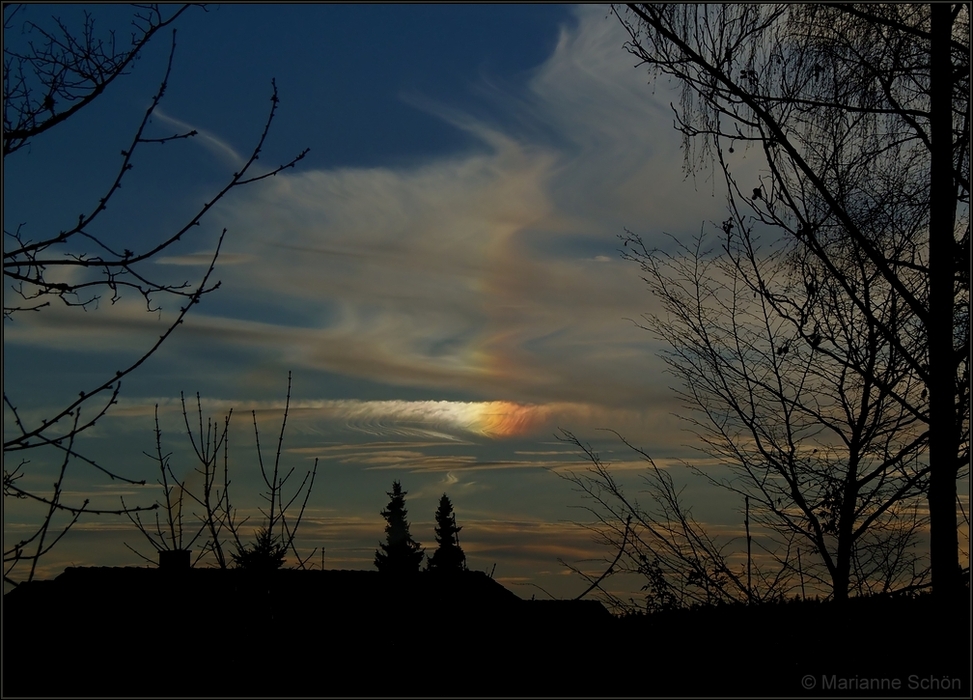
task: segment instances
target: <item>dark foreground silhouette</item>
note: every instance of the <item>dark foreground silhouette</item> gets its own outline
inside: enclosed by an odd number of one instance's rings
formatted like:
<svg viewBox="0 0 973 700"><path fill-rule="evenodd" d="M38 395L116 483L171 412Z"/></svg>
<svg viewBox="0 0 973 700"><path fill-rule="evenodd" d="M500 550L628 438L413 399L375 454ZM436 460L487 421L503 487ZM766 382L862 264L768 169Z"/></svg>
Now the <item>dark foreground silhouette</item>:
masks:
<svg viewBox="0 0 973 700"><path fill-rule="evenodd" d="M844 605L811 602L745 607L723 607L615 619L594 601L524 601L481 572L435 573L395 576L369 571L278 571L262 574L206 569L70 568L55 580L25 584L4 596L3 696L449 696L820 696L966 696L970 693L969 598L945 605L928 598L853 600Z"/></svg>

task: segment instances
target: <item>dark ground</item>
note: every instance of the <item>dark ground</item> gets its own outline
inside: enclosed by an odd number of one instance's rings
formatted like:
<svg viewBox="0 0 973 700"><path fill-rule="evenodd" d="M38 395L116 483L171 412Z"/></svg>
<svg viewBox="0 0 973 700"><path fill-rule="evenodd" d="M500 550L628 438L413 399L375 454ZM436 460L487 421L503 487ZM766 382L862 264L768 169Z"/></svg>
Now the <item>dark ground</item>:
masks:
<svg viewBox="0 0 973 700"><path fill-rule="evenodd" d="M844 606L813 602L676 612L636 618L612 619L598 603L523 601L480 572L399 579L374 572L280 571L263 578L237 571L132 569L69 569L54 581L33 583L3 597L3 696L216 696L249 697L328 696L696 696L803 697L970 696L970 610L968 597L947 606L928 598L852 600Z"/></svg>

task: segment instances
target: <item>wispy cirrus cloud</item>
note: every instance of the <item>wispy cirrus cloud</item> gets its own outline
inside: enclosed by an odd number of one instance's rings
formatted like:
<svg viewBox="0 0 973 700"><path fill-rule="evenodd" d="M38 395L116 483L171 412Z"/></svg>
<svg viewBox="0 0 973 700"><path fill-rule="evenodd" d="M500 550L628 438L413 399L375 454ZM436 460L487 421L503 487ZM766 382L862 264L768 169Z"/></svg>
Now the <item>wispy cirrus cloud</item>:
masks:
<svg viewBox="0 0 973 700"><path fill-rule="evenodd" d="M301 354L304 365L419 386L435 385L482 395L489 386L493 397L540 403L594 398L607 402L646 391L658 369L647 349L652 339L622 319L636 318L648 306L635 266L622 264L614 250L623 226L682 224L686 208L703 213L696 190L677 175L681 158L677 141L658 138L672 127L666 103L647 94L643 77L619 59L623 30L600 13L579 9L578 29L565 29L554 53L515 96L506 86L485 85L482 91L493 103L493 118L482 118L433 98L412 94L408 101L479 140L481 148L405 168L351 168L287 173L218 215L236 233L230 249L254 256L254 262L231 270L226 285L264 289L291 305L322 306L322 341Z"/></svg>
<svg viewBox="0 0 973 700"><path fill-rule="evenodd" d="M436 99L413 96L411 101L478 140L480 147L406 167L289 171L243 192L212 212L231 231L218 269L223 289L188 317L166 353L201 345L270 359L280 373L299 368L363 379L396 387L440 390L472 398L542 405L554 402L636 407L656 402L665 392L652 337L627 321L652 308L636 267L618 260L616 235L626 226L653 231L683 220L687 208L704 216L703 197L676 175L681 161L677 140L660 138L671 131L665 96L653 98L640 74L619 58L625 32L599 9L578 8L578 26L564 29L554 52L523 86L482 85L494 115L487 118ZM147 331L146 318L106 316L84 318L85 343L117 345L119 333ZM52 344L53 334L29 320L15 341ZM166 258L170 265L202 264L205 254L191 253ZM235 381L240 365L226 364L226 383ZM277 311L300 310L299 326ZM213 146L230 156L231 150L214 137Z"/></svg>
<svg viewBox="0 0 973 700"><path fill-rule="evenodd" d="M374 440L349 444L322 446L323 450L330 452L367 451L422 446L441 445L443 440L460 443L472 436L500 439L536 435L549 436L559 425L575 423L600 423L631 428L643 427L651 416L622 408L607 408L596 404L570 403L527 404L505 401L494 401L311 399L303 398L290 401L291 420L307 424L317 422L378 438L398 434L409 428L424 429L439 439L429 442L406 442ZM200 397L200 408L207 414L225 414L230 411L256 412L265 418L280 417L285 406L284 400L235 400ZM121 396L113 413L117 417L150 417L157 408L164 415L174 416L182 413L183 405L179 397L159 396L135 399ZM197 399L190 397L186 407L195 412ZM554 450L518 454L558 454Z"/></svg>
<svg viewBox="0 0 973 700"><path fill-rule="evenodd" d="M180 133L185 133L196 131L195 141L201 144L208 150L229 165L236 168L241 167L245 162L244 158L239 154L228 144L210 131L196 127L165 113L159 106L153 112L153 116L178 129Z"/></svg>
<svg viewBox="0 0 973 700"><path fill-rule="evenodd" d="M213 261L214 256L212 252L202 252L179 255L165 256L154 260L154 264L165 265L198 266L209 266ZM218 263L221 267L228 265L235 265L253 261L253 256L245 254L221 254L218 258Z"/></svg>
<svg viewBox="0 0 973 700"><path fill-rule="evenodd" d="M156 384L126 378L127 392L103 423L114 439L124 433L136 455L151 448L155 403L167 438L186 442L178 391L210 382L201 402L205 415L255 412L261 430L275 436L283 415L282 382L292 368L305 392L292 400L283 458L301 467L320 456L319 484L302 530L301 547L325 546L328 565L367 569L384 526L379 515L390 480L406 479L416 534L431 543L435 500L446 490L454 497L467 554L482 568L497 562L500 580L527 580L543 559L549 576L564 578L556 559L578 560L600 556L587 530L561 522L571 490L549 473L585 468L585 461L551 437L561 427L617 447L601 454L620 478L635 477L645 463L598 428L614 428L669 467L686 438L670 414L675 408L654 339L628 320L655 309L635 266L619 260L617 235L627 227L644 234L650 245L663 243L662 232L695 233L703 220L720 218L723 203L681 176L682 157L664 87L654 94L621 50L627 35L602 7L577 7L577 23L564 27L554 52L523 82L511 86L485 77L476 88L487 107L410 93L409 102L449 128L469 135L470 147L403 166L294 169L236 193L211 212L206 223L229 230L216 271L223 288L206 298L144 369ZM151 315L137 299L127 299L93 313L51 308L5 327L5 344L38 353L69 347L89 356L140 352L163 331L178 303ZM241 512L258 513L259 472L252 458L253 430L234 427L234 465ZM161 271L181 275L210 262L206 252L193 248L160 259ZM215 134L200 132L195 141L236 169L242 157ZM174 455L182 471L194 464L190 448L181 442ZM158 111L159 121L185 131L193 126ZM78 373L95 373L83 360Z"/></svg>

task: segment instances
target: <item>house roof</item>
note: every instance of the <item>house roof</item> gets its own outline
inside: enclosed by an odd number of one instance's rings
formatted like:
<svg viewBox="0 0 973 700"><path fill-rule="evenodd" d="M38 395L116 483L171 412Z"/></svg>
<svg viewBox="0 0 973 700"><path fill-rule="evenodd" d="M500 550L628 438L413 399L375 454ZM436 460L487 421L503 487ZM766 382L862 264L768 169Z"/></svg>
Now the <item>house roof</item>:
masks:
<svg viewBox="0 0 973 700"><path fill-rule="evenodd" d="M196 605L201 600L218 600L239 610L272 606L276 620L326 618L332 623L343 618L370 618L394 607L405 617L434 616L438 613L469 617L500 616L505 619L551 623L560 619L583 620L612 619L599 601L525 601L482 572L420 572L411 576L396 576L374 571L342 570L279 570L260 576L237 569L192 568L172 570L142 567L70 567L52 581L37 581L19 586L5 596L5 607L42 608L50 606L106 610L114 608L129 609L164 602L167 607Z"/></svg>

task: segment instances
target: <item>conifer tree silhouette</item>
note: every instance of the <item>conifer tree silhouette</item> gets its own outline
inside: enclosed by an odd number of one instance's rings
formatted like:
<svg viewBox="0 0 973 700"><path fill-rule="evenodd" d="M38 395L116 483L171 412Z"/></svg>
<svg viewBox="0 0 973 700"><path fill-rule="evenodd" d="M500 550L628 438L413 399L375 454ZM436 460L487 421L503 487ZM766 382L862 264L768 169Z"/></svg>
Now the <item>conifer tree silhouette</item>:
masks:
<svg viewBox="0 0 973 700"><path fill-rule="evenodd" d="M387 522L385 530L387 542L381 545L375 556L375 564L379 571L385 573L402 574L417 573L424 557L424 552L419 543L414 540L410 534L405 505L405 496L407 492L403 491L399 482L394 480L392 492L387 492L391 499L387 507L381 513Z"/></svg>
<svg viewBox="0 0 973 700"><path fill-rule="evenodd" d="M284 556L287 550L287 543L283 541L281 537L274 535L269 528L261 528L257 533L255 540L252 544L238 544L237 552L231 552L231 559L237 567L249 571L257 571L264 572L277 570L282 567L285 561Z"/></svg>
<svg viewBox="0 0 973 700"><path fill-rule="evenodd" d="M459 545L458 534L462 527L457 527L452 505L448 496L444 493L441 498L435 517L436 521L435 533L438 546L428 564L429 570L444 571L462 571L467 569L465 554Z"/></svg>

